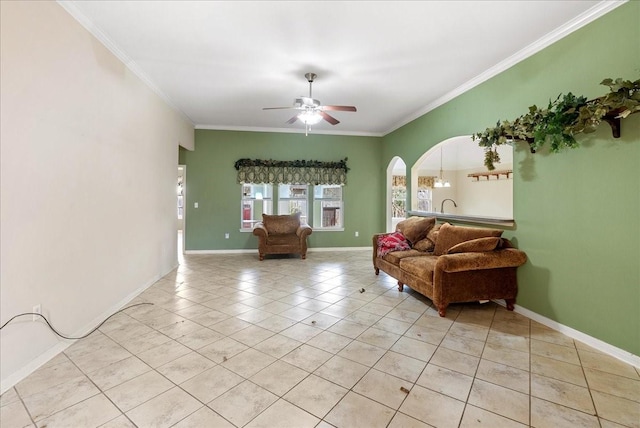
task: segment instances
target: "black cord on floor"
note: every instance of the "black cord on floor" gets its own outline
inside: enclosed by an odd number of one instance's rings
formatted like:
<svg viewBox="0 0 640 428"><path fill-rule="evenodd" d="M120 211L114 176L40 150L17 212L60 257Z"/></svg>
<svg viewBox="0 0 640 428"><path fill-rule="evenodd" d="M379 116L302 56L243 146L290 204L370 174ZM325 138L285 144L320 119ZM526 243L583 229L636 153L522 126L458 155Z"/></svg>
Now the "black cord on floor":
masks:
<svg viewBox="0 0 640 428"><path fill-rule="evenodd" d="M82 339L89 336L99 328L107 321L112 317L121 312L127 309L138 306L143 305L153 305L153 303L149 303L145 302L131 305L117 311L108 317L97 326L85 335L78 337L72 337L66 336L57 331L43 315L39 313L23 313L16 315L11 318L1 326L0 325L0 330L4 328L8 324L15 319L22 316L26 316L30 315L34 316L38 316L44 319L44 320L51 330L57 335L65 339L73 340Z"/></svg>

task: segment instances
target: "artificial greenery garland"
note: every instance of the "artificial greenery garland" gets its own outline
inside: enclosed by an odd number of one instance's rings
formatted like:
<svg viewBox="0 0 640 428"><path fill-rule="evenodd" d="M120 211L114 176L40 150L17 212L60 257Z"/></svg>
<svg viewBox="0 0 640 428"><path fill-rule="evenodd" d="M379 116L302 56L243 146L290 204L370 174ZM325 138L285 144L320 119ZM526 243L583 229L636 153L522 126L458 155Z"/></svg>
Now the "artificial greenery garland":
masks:
<svg viewBox="0 0 640 428"><path fill-rule="evenodd" d="M516 140L525 141L530 145L531 152L534 153L548 143L552 152L558 152L565 148L576 148L578 144L575 138L576 134L594 132L601 122L621 118L640 111L640 80L631 81L619 79L604 79L601 84L610 87L610 93L589 101L583 96L578 97L570 93L565 95L561 94L544 109L539 108L535 105L529 107L529 112L511 121L498 121L495 127L489 128L482 132L471 135L474 141L478 140L478 145L485 148L485 158L484 165L490 170L495 169L494 163L501 162L496 147Z"/></svg>

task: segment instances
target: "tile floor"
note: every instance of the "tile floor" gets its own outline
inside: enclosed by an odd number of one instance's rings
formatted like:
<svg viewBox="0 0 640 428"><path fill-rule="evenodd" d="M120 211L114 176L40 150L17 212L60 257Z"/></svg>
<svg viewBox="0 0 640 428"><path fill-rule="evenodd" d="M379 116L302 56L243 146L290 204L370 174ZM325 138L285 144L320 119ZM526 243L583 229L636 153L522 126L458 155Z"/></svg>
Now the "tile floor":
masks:
<svg viewBox="0 0 640 428"><path fill-rule="evenodd" d="M130 303L151 302L119 313L88 338L80 340L1 396L1 427L12 427L283 427L526 427L640 427L640 370L632 367L493 303L451 305L446 318L440 318L427 299L409 289L398 293L394 280L384 274L375 277L367 250L335 253L311 252L305 262L297 258L277 258L259 262L255 255L195 255L185 257L179 268L150 287Z"/></svg>

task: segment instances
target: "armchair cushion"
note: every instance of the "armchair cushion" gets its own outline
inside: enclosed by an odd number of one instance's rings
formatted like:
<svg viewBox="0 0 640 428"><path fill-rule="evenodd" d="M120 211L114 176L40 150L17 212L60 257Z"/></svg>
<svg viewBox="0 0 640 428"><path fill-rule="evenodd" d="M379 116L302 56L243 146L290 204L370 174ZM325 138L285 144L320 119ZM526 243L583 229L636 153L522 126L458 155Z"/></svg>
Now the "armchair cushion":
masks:
<svg viewBox="0 0 640 428"><path fill-rule="evenodd" d="M295 234L300 224L300 212L289 215L273 215L263 214L263 223L269 234L279 235L288 234Z"/></svg>

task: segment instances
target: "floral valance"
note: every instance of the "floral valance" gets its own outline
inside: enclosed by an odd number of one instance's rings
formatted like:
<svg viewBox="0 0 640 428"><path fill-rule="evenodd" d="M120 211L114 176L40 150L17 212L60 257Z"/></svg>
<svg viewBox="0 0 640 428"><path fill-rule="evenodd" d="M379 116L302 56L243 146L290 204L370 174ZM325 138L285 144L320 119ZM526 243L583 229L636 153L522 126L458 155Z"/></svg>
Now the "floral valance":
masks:
<svg viewBox="0 0 640 428"><path fill-rule="evenodd" d="M347 183L346 174L349 169L346 163L348 158L335 162L328 162L309 160L284 161L253 159L239 159L234 166L237 171L237 183L299 184L320 184L343 185Z"/></svg>
<svg viewBox="0 0 640 428"><path fill-rule="evenodd" d="M418 179L418 188L433 188L434 186L435 181L436 177L432 176L419 176Z"/></svg>
<svg viewBox="0 0 640 428"><path fill-rule="evenodd" d="M433 188L436 177L430 176L418 176L418 188ZM406 187L406 176L394 175L392 177L392 187Z"/></svg>

